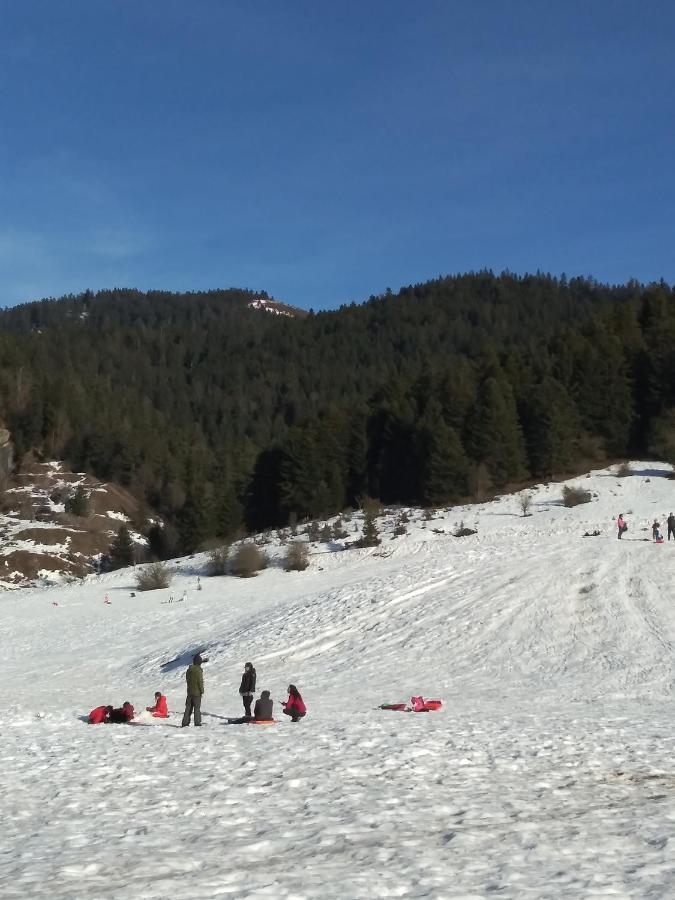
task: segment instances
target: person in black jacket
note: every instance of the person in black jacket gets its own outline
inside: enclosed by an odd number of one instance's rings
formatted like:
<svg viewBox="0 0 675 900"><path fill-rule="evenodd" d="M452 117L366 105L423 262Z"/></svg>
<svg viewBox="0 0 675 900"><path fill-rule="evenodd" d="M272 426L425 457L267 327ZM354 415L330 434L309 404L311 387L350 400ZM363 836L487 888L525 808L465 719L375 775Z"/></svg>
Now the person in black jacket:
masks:
<svg viewBox="0 0 675 900"><path fill-rule="evenodd" d="M254 709L254 717L256 721L269 721L273 720L273 702L270 696L270 692L266 690L261 692L260 698L256 701Z"/></svg>
<svg viewBox="0 0 675 900"><path fill-rule="evenodd" d="M667 519L668 537L669 542L672 534L673 539L675 539L675 517L671 511Z"/></svg>
<svg viewBox="0 0 675 900"><path fill-rule="evenodd" d="M256 671L251 662L247 662L245 665L240 687L239 692L242 697L246 717L251 719L251 707L256 685Z"/></svg>

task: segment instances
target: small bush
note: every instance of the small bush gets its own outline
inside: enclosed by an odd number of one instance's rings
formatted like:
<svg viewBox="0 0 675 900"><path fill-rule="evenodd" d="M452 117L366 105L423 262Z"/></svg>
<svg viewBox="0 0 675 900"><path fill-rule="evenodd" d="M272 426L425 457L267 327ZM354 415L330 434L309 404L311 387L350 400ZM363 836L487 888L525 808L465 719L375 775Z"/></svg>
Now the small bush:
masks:
<svg viewBox="0 0 675 900"><path fill-rule="evenodd" d="M307 535L310 542L318 542L320 539L320 530L319 525L317 521L311 521L304 531Z"/></svg>
<svg viewBox="0 0 675 900"><path fill-rule="evenodd" d="M255 544L248 543L239 545L235 554L233 562L233 570L235 575L239 577L253 577L267 566L268 560L264 552L259 549Z"/></svg>
<svg viewBox="0 0 675 900"><path fill-rule="evenodd" d="M410 517L407 511L403 510L400 514L398 521L398 525L407 525L410 521Z"/></svg>
<svg viewBox="0 0 675 900"><path fill-rule="evenodd" d="M89 495L81 484L73 494L65 499L64 504L64 508L65 512L80 517L86 517L90 515L90 508Z"/></svg>
<svg viewBox="0 0 675 900"><path fill-rule="evenodd" d="M404 524L399 524L394 528L393 533L394 537L404 535L407 533L407 529Z"/></svg>
<svg viewBox="0 0 675 900"><path fill-rule="evenodd" d="M616 476L620 478L628 477L632 475L632 468L628 462L622 462L618 467L616 471Z"/></svg>
<svg viewBox="0 0 675 900"><path fill-rule="evenodd" d="M226 543L212 548L209 552L206 568L207 575L212 576L221 576L227 574L229 559L230 547Z"/></svg>
<svg viewBox="0 0 675 900"><path fill-rule="evenodd" d="M591 502L592 498L591 492L580 488L565 486L563 489L562 501L564 506L568 508Z"/></svg>
<svg viewBox="0 0 675 900"><path fill-rule="evenodd" d="M166 565L160 562L156 562L143 569L138 571L135 577L137 589L140 591L148 591L158 589L166 588L170 585L172 578L172 574Z"/></svg>
<svg viewBox="0 0 675 900"><path fill-rule="evenodd" d="M477 530L465 526L463 521L461 521L459 526L453 533L454 537L460 537L469 536L477 533Z"/></svg>
<svg viewBox="0 0 675 900"><path fill-rule="evenodd" d="M330 525L326 524L321 530L319 535L319 539L322 543L326 543L330 542L333 538L333 530Z"/></svg>
<svg viewBox="0 0 675 900"><path fill-rule="evenodd" d="M525 494L520 497L519 503L521 510L523 517L531 515L530 509L532 502L532 496L529 494Z"/></svg>
<svg viewBox="0 0 675 900"><path fill-rule="evenodd" d="M336 521L333 526L332 532L332 536L334 540L338 540L346 538L348 534L344 527L342 519L339 517Z"/></svg>
<svg viewBox="0 0 675 900"><path fill-rule="evenodd" d="M430 508L425 508L423 513L423 517L425 521L430 521L434 519L436 510L432 507L428 507Z"/></svg>
<svg viewBox="0 0 675 900"><path fill-rule="evenodd" d="M363 533L361 538L355 542L353 546L361 548L373 547L378 546L381 542L378 530L373 517L367 514L366 513L364 520Z"/></svg>
<svg viewBox="0 0 675 900"><path fill-rule="evenodd" d="M292 542L288 547L284 563L284 569L287 571L305 571L309 566L309 548L306 542Z"/></svg>

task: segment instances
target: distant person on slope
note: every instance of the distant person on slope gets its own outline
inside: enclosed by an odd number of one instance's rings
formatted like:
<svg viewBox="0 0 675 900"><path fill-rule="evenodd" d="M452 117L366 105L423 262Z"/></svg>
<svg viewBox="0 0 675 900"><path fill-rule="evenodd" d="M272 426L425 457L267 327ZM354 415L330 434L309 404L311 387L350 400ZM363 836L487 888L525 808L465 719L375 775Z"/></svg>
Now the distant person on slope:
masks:
<svg viewBox="0 0 675 900"><path fill-rule="evenodd" d="M675 539L675 517L671 511L668 517L667 521L668 535L669 542L672 534L673 539Z"/></svg>
<svg viewBox="0 0 675 900"><path fill-rule="evenodd" d="M193 712L194 714L194 726L201 726L201 699L204 692L203 672L201 667L203 660L200 654L196 654L191 665L187 669L186 673L187 695L184 715L182 722L182 727L187 727L190 723Z"/></svg>
<svg viewBox="0 0 675 900"><path fill-rule="evenodd" d="M246 718L251 718L251 707L256 685L256 671L251 662L246 662L239 690L239 694L241 695L243 702L245 714Z"/></svg>
<svg viewBox="0 0 675 900"><path fill-rule="evenodd" d="M99 706L90 712L89 717L89 724L101 724L107 722L113 710L113 706Z"/></svg>
<svg viewBox="0 0 675 900"><path fill-rule="evenodd" d="M306 707L300 693L295 685L290 684L288 688L288 700L283 703L283 713L291 717L291 722L296 722L306 715Z"/></svg>
<svg viewBox="0 0 675 900"><path fill-rule="evenodd" d="M652 526L652 532L653 540L656 541L661 538L660 531L660 523L655 519Z"/></svg>
<svg viewBox="0 0 675 900"><path fill-rule="evenodd" d="M628 527L622 514L620 514L616 522L618 530L618 539L621 539L623 534L626 531Z"/></svg>
<svg viewBox="0 0 675 900"><path fill-rule="evenodd" d="M166 697L159 692L155 692L155 705L151 707L146 707L146 711L151 712L153 717L164 718L168 718L168 706Z"/></svg>

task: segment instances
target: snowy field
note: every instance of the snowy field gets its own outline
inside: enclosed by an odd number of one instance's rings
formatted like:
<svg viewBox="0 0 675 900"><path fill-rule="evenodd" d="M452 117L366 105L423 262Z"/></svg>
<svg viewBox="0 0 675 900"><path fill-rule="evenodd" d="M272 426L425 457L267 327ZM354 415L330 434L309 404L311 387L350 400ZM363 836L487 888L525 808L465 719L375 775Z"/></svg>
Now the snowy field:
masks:
<svg viewBox="0 0 675 900"><path fill-rule="evenodd" d="M464 898L675 897L675 545L652 545L649 525L675 508L675 485L662 465L634 463L635 475L620 480L606 470L572 482L599 495L591 504L563 509L560 484L534 490L531 518L520 517L519 496L448 512L428 523L416 512L406 535L392 540L385 528L380 549L314 554L309 571L289 574L274 566L253 579L207 578L195 590L202 559L180 560L171 593L188 601L168 605L169 590L131 596L134 575L129 569L70 586L0 595L2 710L0 897L7 898ZM289 681L298 684L309 709L305 721L266 727L226 725L225 717L243 712L237 690L244 661L256 665L259 685L281 701ZM155 689L167 693L174 715L164 724L90 727L80 718L96 705L130 701L139 709L151 703ZM180 729L185 667L194 650L207 647L203 729ZM379 703L408 700L413 693L444 700L441 713L413 714L378 711ZM473 537L455 538L449 533L460 519L479 530ZM630 529L620 543L612 522L622 511Z"/></svg>

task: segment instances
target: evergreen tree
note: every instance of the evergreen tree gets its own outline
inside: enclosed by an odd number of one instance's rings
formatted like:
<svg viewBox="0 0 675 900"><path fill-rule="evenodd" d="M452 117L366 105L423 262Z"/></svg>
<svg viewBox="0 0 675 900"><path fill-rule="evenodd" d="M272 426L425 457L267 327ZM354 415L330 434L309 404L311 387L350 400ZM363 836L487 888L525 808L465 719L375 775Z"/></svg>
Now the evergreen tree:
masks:
<svg viewBox="0 0 675 900"><path fill-rule="evenodd" d="M110 547L109 555L112 568L120 568L128 566L133 563L134 549L134 545L129 531L126 525L122 525L119 529L115 538Z"/></svg>
<svg viewBox="0 0 675 900"><path fill-rule="evenodd" d="M421 424L419 444L419 454L421 469L421 492L424 505L431 506L443 505L459 498L467 493L468 460L456 431L443 421L440 404L436 401L430 401Z"/></svg>
<svg viewBox="0 0 675 900"><path fill-rule="evenodd" d="M530 390L523 405L522 419L529 461L530 472L536 476L548 476L565 471L571 466L577 450L580 432L578 416L573 403L562 385L551 378L547 378L541 383Z"/></svg>
<svg viewBox="0 0 675 900"><path fill-rule="evenodd" d="M523 478L527 472L524 442L515 402L510 385L502 378L492 376L485 379L479 389L476 405L469 420L467 431L467 446L470 457L476 462L485 464L495 485L503 484Z"/></svg>

